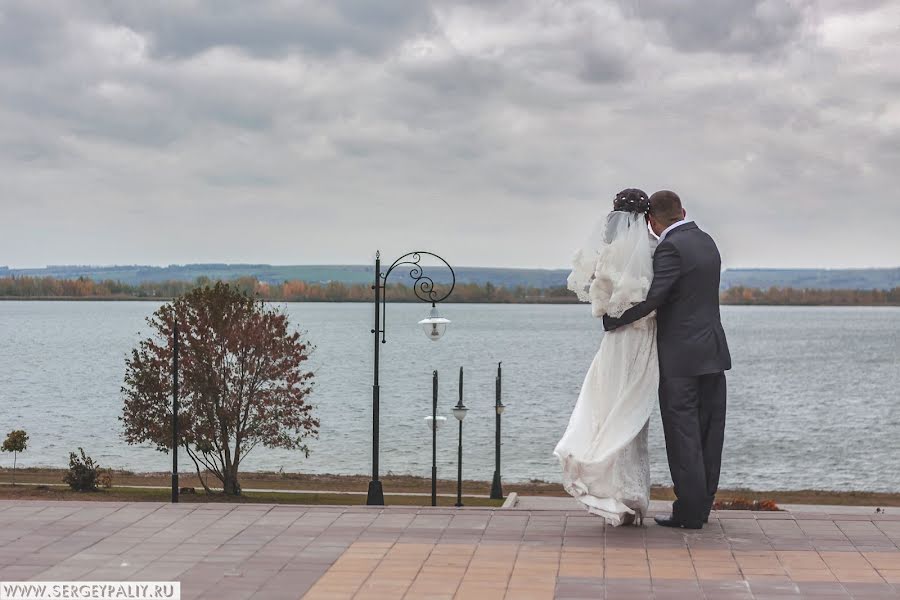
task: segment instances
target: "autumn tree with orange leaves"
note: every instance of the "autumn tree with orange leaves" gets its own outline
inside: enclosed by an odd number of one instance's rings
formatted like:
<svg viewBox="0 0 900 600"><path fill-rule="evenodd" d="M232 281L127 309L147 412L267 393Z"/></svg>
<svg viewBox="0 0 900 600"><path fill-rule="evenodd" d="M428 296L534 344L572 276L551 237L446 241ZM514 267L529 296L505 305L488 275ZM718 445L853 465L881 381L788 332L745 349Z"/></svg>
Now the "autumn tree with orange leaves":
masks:
<svg viewBox="0 0 900 600"><path fill-rule="evenodd" d="M241 463L256 446L297 450L309 455L305 439L318 435L319 421L313 415L309 399L314 375L304 368L313 347L291 328L286 315L228 284L218 283L191 291L160 308L146 321L154 334L140 342L126 360L123 416L126 441L130 444L150 443L165 453L172 448L172 385L173 327L177 317L180 338L179 355L180 370L179 415L180 446L186 450L200 475L201 467L209 470L221 483L225 494L240 495L238 474Z"/></svg>

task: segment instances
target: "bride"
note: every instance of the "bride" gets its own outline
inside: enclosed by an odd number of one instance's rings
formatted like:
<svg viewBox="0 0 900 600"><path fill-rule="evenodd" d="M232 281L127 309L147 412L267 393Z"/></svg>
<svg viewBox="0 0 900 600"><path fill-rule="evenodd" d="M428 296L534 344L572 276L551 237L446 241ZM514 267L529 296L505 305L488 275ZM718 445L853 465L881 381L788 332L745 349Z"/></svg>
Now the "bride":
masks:
<svg viewBox="0 0 900 600"><path fill-rule="evenodd" d="M655 313L633 324L605 334L586 376L566 431L554 451L562 466L564 488L592 513L601 517L610 525L641 523L649 505L650 478L648 448L648 422L658 395L659 379ZM593 317L618 316L634 304L645 300L653 277L652 256L656 243L647 226L646 215L649 210L649 199L642 190L625 189L615 197L613 209L574 258L574 268L568 279L568 286L582 301L591 303Z"/></svg>

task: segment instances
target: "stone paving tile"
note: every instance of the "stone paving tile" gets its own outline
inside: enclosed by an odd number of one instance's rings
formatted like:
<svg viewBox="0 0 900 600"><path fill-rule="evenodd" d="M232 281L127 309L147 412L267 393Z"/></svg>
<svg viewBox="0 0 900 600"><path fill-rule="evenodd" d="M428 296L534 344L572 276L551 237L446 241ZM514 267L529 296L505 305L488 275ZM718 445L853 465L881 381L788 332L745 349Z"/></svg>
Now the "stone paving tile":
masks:
<svg viewBox="0 0 900 600"><path fill-rule="evenodd" d="M643 528L605 528L598 520L580 511L337 507L309 507L266 505L172 505L160 503L107 503L0 502L0 580L181 580L184 599L399 598L524 599L560 598L751 599L780 598L900 598L900 517L807 506L799 513L714 513L709 526L698 532L660 528L653 524Z"/></svg>

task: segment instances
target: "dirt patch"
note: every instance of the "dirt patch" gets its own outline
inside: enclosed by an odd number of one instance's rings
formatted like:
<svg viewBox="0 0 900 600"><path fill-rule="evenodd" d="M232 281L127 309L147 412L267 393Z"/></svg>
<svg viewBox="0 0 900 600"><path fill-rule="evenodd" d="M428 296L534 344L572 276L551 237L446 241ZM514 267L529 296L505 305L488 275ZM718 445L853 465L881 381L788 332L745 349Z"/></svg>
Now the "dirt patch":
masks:
<svg viewBox="0 0 900 600"><path fill-rule="evenodd" d="M736 489L732 490L720 490L717 500L724 502L740 499L752 501L772 501L778 504L817 504L863 506L900 507L900 494L865 492L838 492L809 490L787 491L755 491ZM241 475L241 485L246 489L296 490L334 492L366 492L369 480L367 475L316 475L293 473L246 472ZM136 473L125 471L112 471L112 482L114 487L141 486L171 486L171 476L167 473ZM387 475L382 478L385 493L430 493L431 479L407 475ZM503 483L504 494L515 492L524 496L567 496L559 484L540 481L526 483ZM17 470L16 482L33 484L61 483L65 469L26 468ZM490 482L468 480L463 483L464 495L490 495ZM180 486L202 490L202 486L196 474L191 475L184 473L179 478ZM674 496L672 489L667 487L653 487L651 498L658 500L673 500ZM456 480L438 480L438 493L451 494L456 493ZM12 469L0 469L0 482L7 483L12 481ZM0 484L0 497L9 497L2 495L9 486ZM209 486L216 486L215 477L209 477ZM55 493L52 488L46 493Z"/></svg>
<svg viewBox="0 0 900 600"><path fill-rule="evenodd" d="M362 475L314 475L293 473L247 472L240 475L241 486L246 489L307 490L346 492L367 492L370 477ZM171 477L170 473L135 473L127 471L111 471L113 486L171 486ZM431 479L406 475L387 475L381 477L385 492L402 493L431 493ZM61 483L65 469L28 468L17 470L16 482L37 484ZM567 495L558 484L543 482L520 484L503 484L505 494L514 491L524 495ZM466 480L463 484L464 494L490 495L491 482ZM196 474L180 473L179 485L183 487L193 487L199 490L203 487ZM457 485L456 480L438 480L438 493L455 494ZM12 469L0 469L0 482L12 482ZM206 477L209 487L217 487L218 481L212 476Z"/></svg>

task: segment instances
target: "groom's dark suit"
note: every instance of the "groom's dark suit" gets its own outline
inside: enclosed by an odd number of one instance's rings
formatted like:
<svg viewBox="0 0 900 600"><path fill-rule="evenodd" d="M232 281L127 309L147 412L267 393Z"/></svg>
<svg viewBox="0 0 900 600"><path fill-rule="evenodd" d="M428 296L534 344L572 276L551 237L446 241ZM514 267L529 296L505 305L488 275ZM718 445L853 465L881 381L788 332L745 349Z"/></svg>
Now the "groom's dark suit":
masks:
<svg viewBox="0 0 900 600"><path fill-rule="evenodd" d="M646 300L630 308L619 318L604 316L604 327L609 330L629 324L657 310L657 333L660 374L659 399L670 470L677 498L673 508L673 517L678 521L696 523L708 516L718 485L724 436L726 404L726 383L724 371L731 369L731 360L720 317L719 294L721 259L715 241L693 223L688 222L670 231L659 244L654 255L654 278Z"/></svg>

